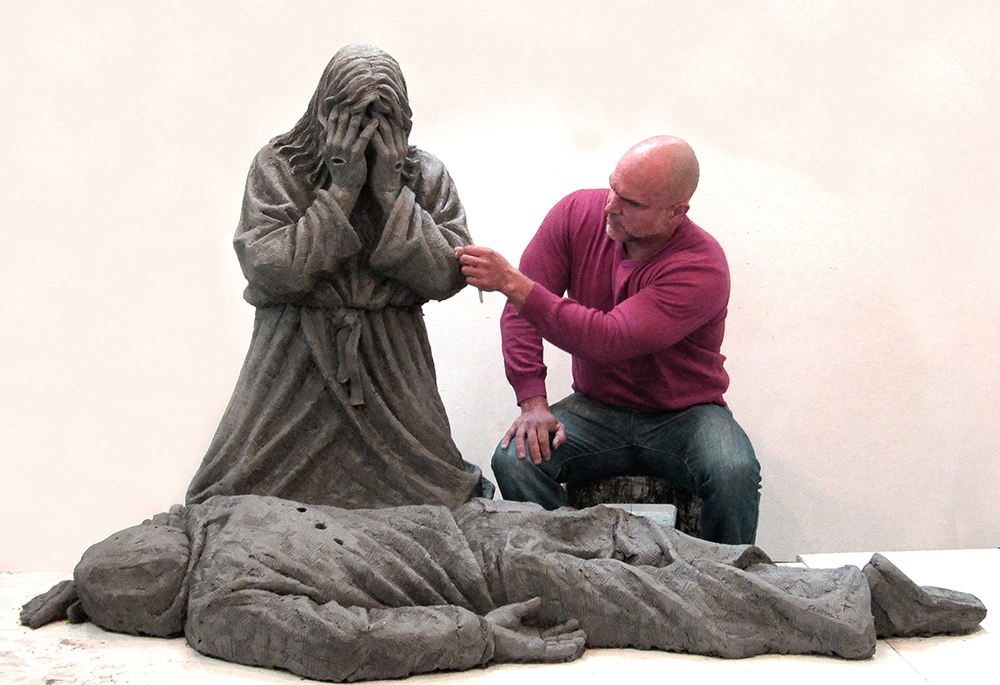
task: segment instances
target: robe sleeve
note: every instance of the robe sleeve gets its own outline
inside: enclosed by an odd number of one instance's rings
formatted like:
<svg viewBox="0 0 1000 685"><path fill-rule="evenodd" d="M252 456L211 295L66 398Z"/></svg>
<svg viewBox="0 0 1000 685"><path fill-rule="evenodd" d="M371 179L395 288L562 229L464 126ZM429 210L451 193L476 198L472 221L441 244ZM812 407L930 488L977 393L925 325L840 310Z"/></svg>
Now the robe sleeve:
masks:
<svg viewBox="0 0 1000 685"><path fill-rule="evenodd" d="M463 670L486 664L495 653L492 632L487 621L469 610L455 606L408 607L384 609L347 608L332 602L318 604L303 595L276 593L259 589L245 589L217 595L197 607L189 617L186 633L189 643L200 652L238 663L284 669L305 677L336 682L393 678L437 670Z"/></svg>
<svg viewBox="0 0 1000 685"><path fill-rule="evenodd" d="M271 298L292 300L309 292L319 278L334 273L341 261L359 252L362 243L346 216L330 193L322 189L315 191L308 189L272 147L266 146L256 157L249 172L240 220L234 241L234 245L244 274L252 288Z"/></svg>
<svg viewBox="0 0 1000 685"><path fill-rule="evenodd" d="M446 299L459 291L466 284L453 249L471 243L464 210L451 177L441 162L427 152L417 151L421 175L415 191L409 187L403 187L390 212L379 242L369 260L370 266L392 280L402 283L426 299Z"/></svg>

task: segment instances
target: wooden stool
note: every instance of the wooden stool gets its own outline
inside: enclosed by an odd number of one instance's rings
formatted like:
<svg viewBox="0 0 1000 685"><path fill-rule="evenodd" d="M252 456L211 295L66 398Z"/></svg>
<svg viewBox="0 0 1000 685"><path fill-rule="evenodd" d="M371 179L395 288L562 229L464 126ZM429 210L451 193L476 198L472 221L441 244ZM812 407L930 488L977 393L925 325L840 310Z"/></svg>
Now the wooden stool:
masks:
<svg viewBox="0 0 1000 685"><path fill-rule="evenodd" d="M662 478L647 476L621 476L587 483L568 483L566 487L570 506L580 508L609 503L638 503L673 504L677 509L676 530L700 538L701 528L701 498L690 491Z"/></svg>

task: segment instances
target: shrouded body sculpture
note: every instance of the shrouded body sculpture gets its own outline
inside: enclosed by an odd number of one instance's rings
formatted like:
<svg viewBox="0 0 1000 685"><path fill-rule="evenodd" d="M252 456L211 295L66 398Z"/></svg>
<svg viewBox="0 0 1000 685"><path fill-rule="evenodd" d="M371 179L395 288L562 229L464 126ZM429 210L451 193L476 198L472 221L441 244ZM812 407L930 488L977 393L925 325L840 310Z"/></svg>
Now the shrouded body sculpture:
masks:
<svg viewBox="0 0 1000 685"><path fill-rule="evenodd" d="M34 628L64 617L130 633L165 636L184 633L190 645L201 652L240 663L281 668L308 677L327 680L381 679L441 669L462 669L503 661L571 661L587 646L673 650L726 657L743 657L766 653L825 653L854 659L872 656L878 636L969 631L985 617L985 607L971 594L916 586L878 554L867 567L818 570L775 566L756 546L706 543L611 507L546 512L536 505L476 499L453 510L429 505L358 511L305 505L266 496L219 497L154 517L152 521L124 530L87 550L73 578L32 600L22 609L21 621Z"/></svg>
<svg viewBox="0 0 1000 685"><path fill-rule="evenodd" d="M410 114L405 85L396 60L373 46L353 45L341 49L329 63L305 115L290 132L274 139L258 153L250 169L235 246L248 285L244 297L257 308L252 340L236 389L202 465L189 486L187 502L199 502L217 494L262 494L352 508L427 503L455 506L481 493L479 470L465 463L454 443L440 396L421 310L425 301L450 297L465 284L452 250L470 242L463 209L448 171L434 156L408 145Z"/></svg>

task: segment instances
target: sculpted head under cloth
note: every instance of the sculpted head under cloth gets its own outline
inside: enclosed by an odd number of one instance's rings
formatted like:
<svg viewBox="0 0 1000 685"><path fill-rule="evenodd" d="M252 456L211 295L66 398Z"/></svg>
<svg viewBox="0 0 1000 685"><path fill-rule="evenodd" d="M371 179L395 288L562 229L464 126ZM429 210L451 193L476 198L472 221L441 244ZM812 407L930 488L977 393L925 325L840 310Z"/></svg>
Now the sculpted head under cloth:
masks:
<svg viewBox="0 0 1000 685"><path fill-rule="evenodd" d="M182 633L186 611L190 546L188 537L183 529L171 525L148 523L125 529L94 545L85 552L74 572L74 579L82 608L94 623L114 631L154 636L170 636Z"/></svg>

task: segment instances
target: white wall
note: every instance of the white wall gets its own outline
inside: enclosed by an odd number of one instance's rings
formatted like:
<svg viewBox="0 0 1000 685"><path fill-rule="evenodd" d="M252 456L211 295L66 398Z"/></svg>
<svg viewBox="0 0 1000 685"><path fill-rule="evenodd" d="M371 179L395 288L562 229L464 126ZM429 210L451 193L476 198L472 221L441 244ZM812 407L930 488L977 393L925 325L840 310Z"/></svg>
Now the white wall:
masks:
<svg viewBox="0 0 1000 685"><path fill-rule="evenodd" d="M516 259L550 204L574 188L602 185L621 152L648 134L675 133L688 139L700 155L703 181L690 214L727 249L734 277L726 350L732 385L727 399L759 451L764 480L759 542L778 559L816 551L995 546L999 544L1000 353L1000 133L1000 7L992 0L973 2L712 0L697 3L594 0L483 2L51 2L0 4L0 196L2 202L0 294L0 570L69 569L86 546L181 499L230 396L249 338L253 309L241 300L243 282L230 244L249 163L258 147L296 122L330 56L346 42L374 42L398 58L408 79L414 113L413 142L443 158L459 184L475 239ZM497 324L502 298L465 291L448 302L425 306L440 379L457 442L467 458L485 466L495 443L517 411L502 371ZM553 398L569 392L568 364L556 357L549 387Z"/></svg>

